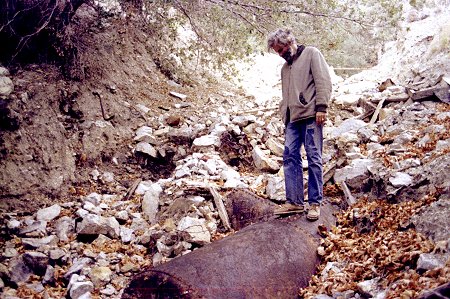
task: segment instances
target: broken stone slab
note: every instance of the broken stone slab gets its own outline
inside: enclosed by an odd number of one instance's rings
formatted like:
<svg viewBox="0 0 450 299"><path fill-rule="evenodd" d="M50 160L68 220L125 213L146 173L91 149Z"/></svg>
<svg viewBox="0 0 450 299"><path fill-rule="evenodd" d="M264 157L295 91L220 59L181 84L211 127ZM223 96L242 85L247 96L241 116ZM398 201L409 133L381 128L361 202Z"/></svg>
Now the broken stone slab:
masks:
<svg viewBox="0 0 450 299"><path fill-rule="evenodd" d="M268 149L275 155L279 157L282 157L284 152L284 145L279 142L273 138L271 136L265 143Z"/></svg>
<svg viewBox="0 0 450 299"><path fill-rule="evenodd" d="M77 226L76 230L79 235L97 235L102 234L107 235L112 238L118 238L120 235L120 225L114 217L110 217L106 218L95 214L87 214L83 219Z"/></svg>
<svg viewBox="0 0 450 299"><path fill-rule="evenodd" d="M151 157L156 158L158 157L158 153L156 149L150 144L142 141L137 144L135 150L137 152L143 153Z"/></svg>
<svg viewBox="0 0 450 299"><path fill-rule="evenodd" d="M144 217L144 218L148 220L150 224L152 224L156 222L156 215L158 211L160 193L162 192L162 188L161 187L158 183L153 183L155 184L150 185L149 189L145 192L144 197L142 201L141 206Z"/></svg>
<svg viewBox="0 0 450 299"><path fill-rule="evenodd" d="M34 221L25 227L24 227L20 230L19 235L25 235L30 237L39 236L46 234L47 228L47 221L39 220L38 221Z"/></svg>
<svg viewBox="0 0 450 299"><path fill-rule="evenodd" d="M30 252L25 252L23 255L23 260L33 273L39 276L43 276L45 273L49 261L49 257L45 254L40 252L34 252L28 251Z"/></svg>
<svg viewBox="0 0 450 299"><path fill-rule="evenodd" d="M56 245L58 241L58 239L56 236L52 235L42 238L22 238L22 242L26 248L30 248L35 249L40 248L41 246L50 245L48 246Z"/></svg>
<svg viewBox="0 0 450 299"><path fill-rule="evenodd" d="M353 189L358 189L362 187L370 176L369 167L373 165L373 160L369 159L356 159L351 161L351 164L344 167L345 168L337 169L334 174L334 179L337 183L341 183L345 181L347 185Z"/></svg>
<svg viewBox="0 0 450 299"><path fill-rule="evenodd" d="M178 224L177 228L178 230L186 233L186 241L188 242L195 243L200 245L204 245L211 242L211 235L205 225L205 220L186 216L181 219Z"/></svg>
<svg viewBox="0 0 450 299"><path fill-rule="evenodd" d="M363 127L367 125L367 123L361 120L357 119L348 119L344 121L338 126L339 127L333 129L330 134L332 138L335 138L347 132L356 131Z"/></svg>
<svg viewBox="0 0 450 299"><path fill-rule="evenodd" d="M36 219L39 221L50 221L56 218L60 215L61 211L61 206L57 204L55 204L51 206L43 209L38 210L36 214Z"/></svg>
<svg viewBox="0 0 450 299"><path fill-rule="evenodd" d="M259 147L260 146L255 146L252 151L252 155L253 161L257 169L264 171L275 172L276 172L280 169L280 165L275 161L268 157L267 156Z"/></svg>
<svg viewBox="0 0 450 299"><path fill-rule="evenodd" d="M408 88L407 91L412 100L416 101L429 99L434 96L444 103L450 103L450 77L446 76L441 76L437 83L433 86L425 88L419 90L415 90L411 88Z"/></svg>

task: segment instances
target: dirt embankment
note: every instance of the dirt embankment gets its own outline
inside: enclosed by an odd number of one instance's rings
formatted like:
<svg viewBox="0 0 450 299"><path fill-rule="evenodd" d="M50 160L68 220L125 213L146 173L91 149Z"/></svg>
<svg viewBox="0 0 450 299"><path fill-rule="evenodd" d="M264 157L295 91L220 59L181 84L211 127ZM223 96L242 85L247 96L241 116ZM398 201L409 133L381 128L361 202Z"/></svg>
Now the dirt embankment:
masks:
<svg viewBox="0 0 450 299"><path fill-rule="evenodd" d="M55 201L61 202L92 186L88 174L94 169L113 172L116 176L131 175L140 169L128 145L137 128L152 121L151 117L164 113L170 113L178 99L168 94L173 91L188 95L189 107L181 112L181 116L201 111L209 97L217 92L213 87L191 87L178 84L161 73L148 50L151 37L143 30L125 20L104 20L100 24L96 12L87 7L81 7L74 18L71 37L77 46L78 63L68 70L69 75L80 80L68 80L60 67L49 65L30 65L23 68L9 68L14 90L4 101L7 116L0 135L0 189L2 209L14 211L31 211ZM126 178L124 184L128 185Z"/></svg>

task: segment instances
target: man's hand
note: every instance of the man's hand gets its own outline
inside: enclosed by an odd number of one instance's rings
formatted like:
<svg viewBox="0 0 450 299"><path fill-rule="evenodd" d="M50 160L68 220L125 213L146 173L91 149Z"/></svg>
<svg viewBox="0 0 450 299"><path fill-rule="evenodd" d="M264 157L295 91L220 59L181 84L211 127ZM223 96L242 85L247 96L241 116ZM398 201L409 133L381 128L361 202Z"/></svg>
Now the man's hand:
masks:
<svg viewBox="0 0 450 299"><path fill-rule="evenodd" d="M318 125L323 125L325 123L326 119L326 112L316 112L316 121Z"/></svg>

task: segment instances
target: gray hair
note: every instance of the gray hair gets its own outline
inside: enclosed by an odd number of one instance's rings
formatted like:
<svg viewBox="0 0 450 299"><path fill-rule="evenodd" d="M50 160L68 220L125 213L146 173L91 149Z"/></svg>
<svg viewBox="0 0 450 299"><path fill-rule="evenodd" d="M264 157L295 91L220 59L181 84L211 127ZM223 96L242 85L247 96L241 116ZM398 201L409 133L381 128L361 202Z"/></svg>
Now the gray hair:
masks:
<svg viewBox="0 0 450 299"><path fill-rule="evenodd" d="M275 46L276 45L284 45L282 46L295 44L296 42L295 38L290 29L277 29L277 30L269 34L267 43L268 47L269 50Z"/></svg>

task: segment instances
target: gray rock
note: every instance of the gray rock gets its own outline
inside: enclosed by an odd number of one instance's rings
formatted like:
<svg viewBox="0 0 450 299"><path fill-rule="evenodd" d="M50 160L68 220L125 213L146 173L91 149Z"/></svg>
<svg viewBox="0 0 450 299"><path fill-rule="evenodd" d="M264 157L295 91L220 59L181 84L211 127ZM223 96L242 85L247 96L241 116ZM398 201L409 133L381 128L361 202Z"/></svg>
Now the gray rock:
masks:
<svg viewBox="0 0 450 299"><path fill-rule="evenodd" d="M26 248L31 248L35 249L45 245L50 245L48 246L56 245L58 241L58 239L56 236L52 235L40 239L36 238L24 238L23 237L22 242Z"/></svg>
<svg viewBox="0 0 450 299"><path fill-rule="evenodd" d="M450 219L449 215L450 207L450 200L448 196L446 197L443 195L438 201L434 202L428 207L412 217L411 219L417 231L425 235L430 238L435 242L446 240L450 239Z"/></svg>
<svg viewBox="0 0 450 299"><path fill-rule="evenodd" d="M116 292L116 290L112 284L109 284L104 287L104 288L100 290L100 293L109 297L112 297Z"/></svg>
<svg viewBox="0 0 450 299"><path fill-rule="evenodd" d="M268 197L272 200L281 201L285 201L286 199L285 188L285 184L284 179L278 176L275 176L267 178L266 193Z"/></svg>
<svg viewBox="0 0 450 299"><path fill-rule="evenodd" d="M14 89L14 85L11 79L7 77L3 76L0 76L0 98L5 98L9 96L12 93Z"/></svg>
<svg viewBox="0 0 450 299"><path fill-rule="evenodd" d="M25 263L33 272L35 274L39 276L43 276L45 273L49 261L49 257L47 255L40 252L25 252L23 255L23 259Z"/></svg>
<svg viewBox="0 0 450 299"><path fill-rule="evenodd" d="M379 278L375 278L373 279L364 281L357 283L357 287L360 293L365 296L369 298L374 297L376 297L379 292L380 292L378 286Z"/></svg>
<svg viewBox="0 0 450 299"><path fill-rule="evenodd" d="M53 285L55 282L56 281L55 276L55 270L53 266L49 265L48 264L42 281L43 284L48 284Z"/></svg>
<svg viewBox="0 0 450 299"><path fill-rule="evenodd" d="M92 282L96 288L100 288L102 287L111 281L111 277L113 273L109 267L96 267L92 268L89 274L89 276Z"/></svg>
<svg viewBox="0 0 450 299"><path fill-rule="evenodd" d="M72 265L64 275L64 278L69 281L73 280L71 279L72 275L77 274L78 274L87 266L92 262L90 258L83 258L79 259L75 258Z"/></svg>
<svg viewBox="0 0 450 299"><path fill-rule="evenodd" d="M335 138L346 132L356 131L363 127L367 125L364 121L356 119L348 119L344 121L343 121L340 126L334 129L331 133L331 138Z"/></svg>
<svg viewBox="0 0 450 299"><path fill-rule="evenodd" d="M27 226L22 228L19 233L20 235L35 236L41 236L46 234L47 222L38 220L33 222Z"/></svg>
<svg viewBox="0 0 450 299"><path fill-rule="evenodd" d="M253 147L252 155L253 161L257 169L264 171L276 172L280 169L280 165L275 161L268 157L267 156L258 146Z"/></svg>
<svg viewBox="0 0 450 299"><path fill-rule="evenodd" d="M446 258L443 256L438 255L430 253L421 253L417 262L417 270L421 271L425 271L443 267L445 266Z"/></svg>
<svg viewBox="0 0 450 299"><path fill-rule="evenodd" d="M142 203L142 211L144 215L144 216L148 221L151 224L155 223L156 219L156 215L158 211L159 203L159 197L162 190L161 186L157 183L153 184L152 184L150 188L145 192L144 197Z"/></svg>
<svg viewBox="0 0 450 299"><path fill-rule="evenodd" d="M232 123L237 125L240 127L244 127L256 121L256 116L252 115L240 115L242 116L237 116L232 119Z"/></svg>
<svg viewBox="0 0 450 299"><path fill-rule="evenodd" d="M73 283L69 291L70 297L72 299L83 299L90 298L90 293L94 290L94 286L92 282L89 281L85 282L77 282Z"/></svg>
<svg viewBox="0 0 450 299"><path fill-rule="evenodd" d="M84 198L84 203L89 202L96 206L98 206L100 203L102 199L102 195L95 192L94 192L92 193L91 193Z"/></svg>
<svg viewBox="0 0 450 299"><path fill-rule="evenodd" d="M108 236L112 238L117 238L120 234L120 225L114 217L106 218L98 215L92 214L87 215L77 227L77 233L80 235L96 235L103 234Z"/></svg>
<svg viewBox="0 0 450 299"><path fill-rule="evenodd" d="M19 256L19 257L11 259L9 265L8 274L9 272L9 279L12 283L17 284L23 283L28 281L28 280L33 273L33 271L28 267L23 258L23 256Z"/></svg>
<svg viewBox="0 0 450 299"><path fill-rule="evenodd" d="M66 252L62 249L58 248L49 251L49 258L54 261L57 261L61 259L65 256L66 256Z"/></svg>
<svg viewBox="0 0 450 299"><path fill-rule="evenodd" d="M148 155L154 158L156 158L158 157L158 153L156 149L150 144L146 142L141 142L136 145L136 152L140 152Z"/></svg>
<svg viewBox="0 0 450 299"><path fill-rule="evenodd" d="M129 213L125 210L120 210L122 211L118 211L114 216L118 221L126 222L129 218Z"/></svg>
<svg viewBox="0 0 450 299"><path fill-rule="evenodd" d="M50 221L54 219L60 215L61 211L61 206L57 204L55 204L51 206L43 209L38 210L36 214L36 219L39 221Z"/></svg>
<svg viewBox="0 0 450 299"><path fill-rule="evenodd" d="M18 251L15 248L7 247L4 249L3 256L3 257L7 258L11 258L15 257L19 255Z"/></svg>
<svg viewBox="0 0 450 299"><path fill-rule="evenodd" d="M269 138L265 143L268 149L275 155L279 157L282 157L284 152L284 145L279 142L273 138Z"/></svg>
<svg viewBox="0 0 450 299"><path fill-rule="evenodd" d="M20 228L21 224L21 222L15 219L12 219L7 222L7 227L10 231L14 232L18 230Z"/></svg>
<svg viewBox="0 0 450 299"><path fill-rule="evenodd" d="M134 231L131 229L125 227L121 227L120 230L120 236L123 243L128 243L132 241L134 237Z"/></svg>
<svg viewBox="0 0 450 299"><path fill-rule="evenodd" d="M365 181L369 178L370 174L368 168L373 164L373 160L369 159L356 159L351 161L351 164L344 167L345 168L337 169L334 175L334 178L337 183L346 182L348 186L354 189L357 189L364 185Z"/></svg>
<svg viewBox="0 0 450 299"><path fill-rule="evenodd" d="M68 216L64 216L62 217L56 221L55 226L56 234L59 239L64 242L69 241L69 237L75 232L75 220L71 218Z"/></svg>
<svg viewBox="0 0 450 299"><path fill-rule="evenodd" d="M186 233L186 241L188 242L195 243L200 245L204 245L211 242L211 235L208 229L206 228L204 219L199 219L187 216L181 219L178 224L177 228L178 230Z"/></svg>
<svg viewBox="0 0 450 299"><path fill-rule="evenodd" d="M10 74L9 70L7 68L3 67L0 66L0 76L9 76Z"/></svg>

